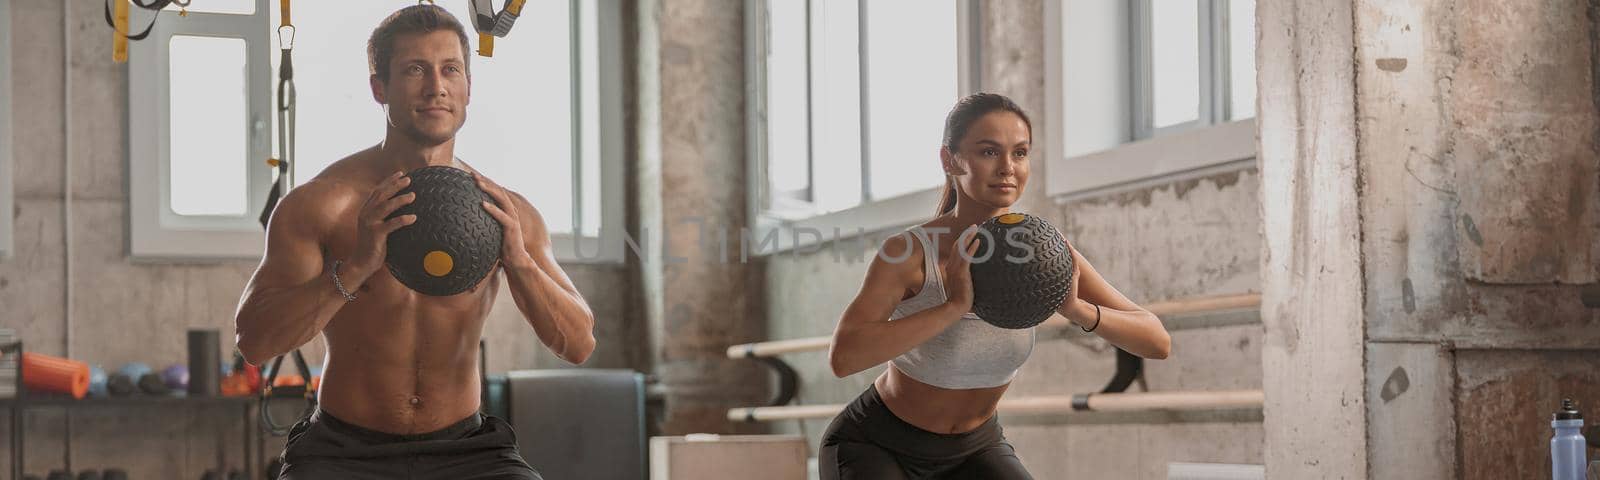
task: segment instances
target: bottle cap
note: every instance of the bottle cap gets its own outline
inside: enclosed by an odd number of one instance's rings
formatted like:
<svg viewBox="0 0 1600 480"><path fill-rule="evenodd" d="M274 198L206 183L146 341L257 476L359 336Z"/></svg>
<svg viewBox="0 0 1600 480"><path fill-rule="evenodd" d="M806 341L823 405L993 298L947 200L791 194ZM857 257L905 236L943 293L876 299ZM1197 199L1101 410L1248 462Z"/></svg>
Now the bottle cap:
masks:
<svg viewBox="0 0 1600 480"><path fill-rule="evenodd" d="M1554 420L1582 420L1583 418L1580 412L1576 410L1571 399L1563 399L1562 410L1560 410L1554 414Z"/></svg>

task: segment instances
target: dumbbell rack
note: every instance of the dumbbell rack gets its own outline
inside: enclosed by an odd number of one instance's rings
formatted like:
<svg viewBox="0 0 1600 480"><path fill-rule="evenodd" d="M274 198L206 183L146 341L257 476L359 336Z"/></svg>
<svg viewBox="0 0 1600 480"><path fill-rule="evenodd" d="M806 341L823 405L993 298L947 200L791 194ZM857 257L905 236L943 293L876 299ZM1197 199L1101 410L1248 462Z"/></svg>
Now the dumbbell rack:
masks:
<svg viewBox="0 0 1600 480"><path fill-rule="evenodd" d="M29 408L56 407L65 409L176 405L195 407L216 405L233 406L240 408L245 426L241 451L246 475L253 479L261 477L263 465L253 451L259 453L261 440L256 434L261 430L254 410L259 402L256 396L240 397L190 397L178 395L165 396L141 395L119 398L93 398L75 399L67 395L44 394L30 395L24 387L23 371L21 367L22 341L0 345L0 356L16 355L18 363L14 398L0 398L0 407L9 410L11 480L22 480L24 475L23 467L25 438L24 415ZM217 470L226 474L227 467L222 448L224 435L218 431ZM70 430L64 439L63 469L72 471L70 451Z"/></svg>

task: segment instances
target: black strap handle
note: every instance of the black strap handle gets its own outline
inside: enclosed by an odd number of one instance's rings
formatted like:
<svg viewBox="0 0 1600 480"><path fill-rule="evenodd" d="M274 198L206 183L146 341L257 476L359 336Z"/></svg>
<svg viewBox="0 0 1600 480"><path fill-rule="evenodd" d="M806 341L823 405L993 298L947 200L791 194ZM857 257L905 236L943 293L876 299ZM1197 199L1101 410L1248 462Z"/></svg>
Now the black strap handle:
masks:
<svg viewBox="0 0 1600 480"><path fill-rule="evenodd" d="M296 349L288 355L276 357L262 379L262 388L259 393L261 404L259 408L263 428L276 437L287 435L294 424L309 417L316 409L317 402L314 390L310 388L311 375L309 367L300 350ZM306 406L295 421L285 424L280 424L274 421L271 412L271 399L275 397L281 398L298 396L304 398ZM287 386L276 389L273 384L281 368L285 356L291 356L305 379L306 384L295 386Z"/></svg>
<svg viewBox="0 0 1600 480"><path fill-rule="evenodd" d="M138 41L147 38L159 16L162 10L169 5L173 3L173 0L152 0L145 2L138 0L131 0L134 5L145 9L157 11L155 15L143 31L137 34L125 35L130 40ZM127 0L107 0L104 4L104 19L108 25L115 29L115 23L112 16L111 5L110 1L129 1ZM181 6L188 6L188 1L177 3Z"/></svg>

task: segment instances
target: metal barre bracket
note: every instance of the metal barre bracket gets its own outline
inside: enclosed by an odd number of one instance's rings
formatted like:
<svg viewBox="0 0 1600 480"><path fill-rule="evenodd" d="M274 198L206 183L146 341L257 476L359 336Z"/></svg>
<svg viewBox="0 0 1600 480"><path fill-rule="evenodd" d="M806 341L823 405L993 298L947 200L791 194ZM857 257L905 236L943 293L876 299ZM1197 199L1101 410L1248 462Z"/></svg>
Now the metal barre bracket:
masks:
<svg viewBox="0 0 1600 480"><path fill-rule="evenodd" d="M790 404L798 393L799 383L798 373L786 362L775 357L761 357L747 356L772 369L778 376L778 391L768 402L766 406L782 406Z"/></svg>

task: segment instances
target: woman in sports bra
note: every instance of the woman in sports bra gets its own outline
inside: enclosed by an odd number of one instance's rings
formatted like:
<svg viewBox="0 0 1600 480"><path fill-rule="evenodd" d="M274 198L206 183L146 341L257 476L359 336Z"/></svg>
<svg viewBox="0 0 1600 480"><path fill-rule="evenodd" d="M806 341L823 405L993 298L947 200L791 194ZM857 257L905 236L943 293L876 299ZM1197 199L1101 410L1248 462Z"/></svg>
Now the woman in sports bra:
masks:
<svg viewBox="0 0 1600 480"><path fill-rule="evenodd" d="M863 287L839 320L828 357L834 374L842 378L888 361L888 369L832 422L823 436L818 460L823 480L948 478L953 479L1031 479L994 416L1000 399L1034 345L1034 328L1012 330L993 326L970 313L973 297L968 267L976 247L970 228L1005 212L1020 199L1030 175L1031 123L1020 107L1003 95L980 93L961 99L947 117L940 157L947 185L935 218L886 241L868 269ZM1057 312L1082 329L1093 332L1126 351L1147 358L1166 358L1171 339L1158 318L1114 289L1076 249L1074 285ZM957 244L967 251L965 257L956 251Z"/></svg>

